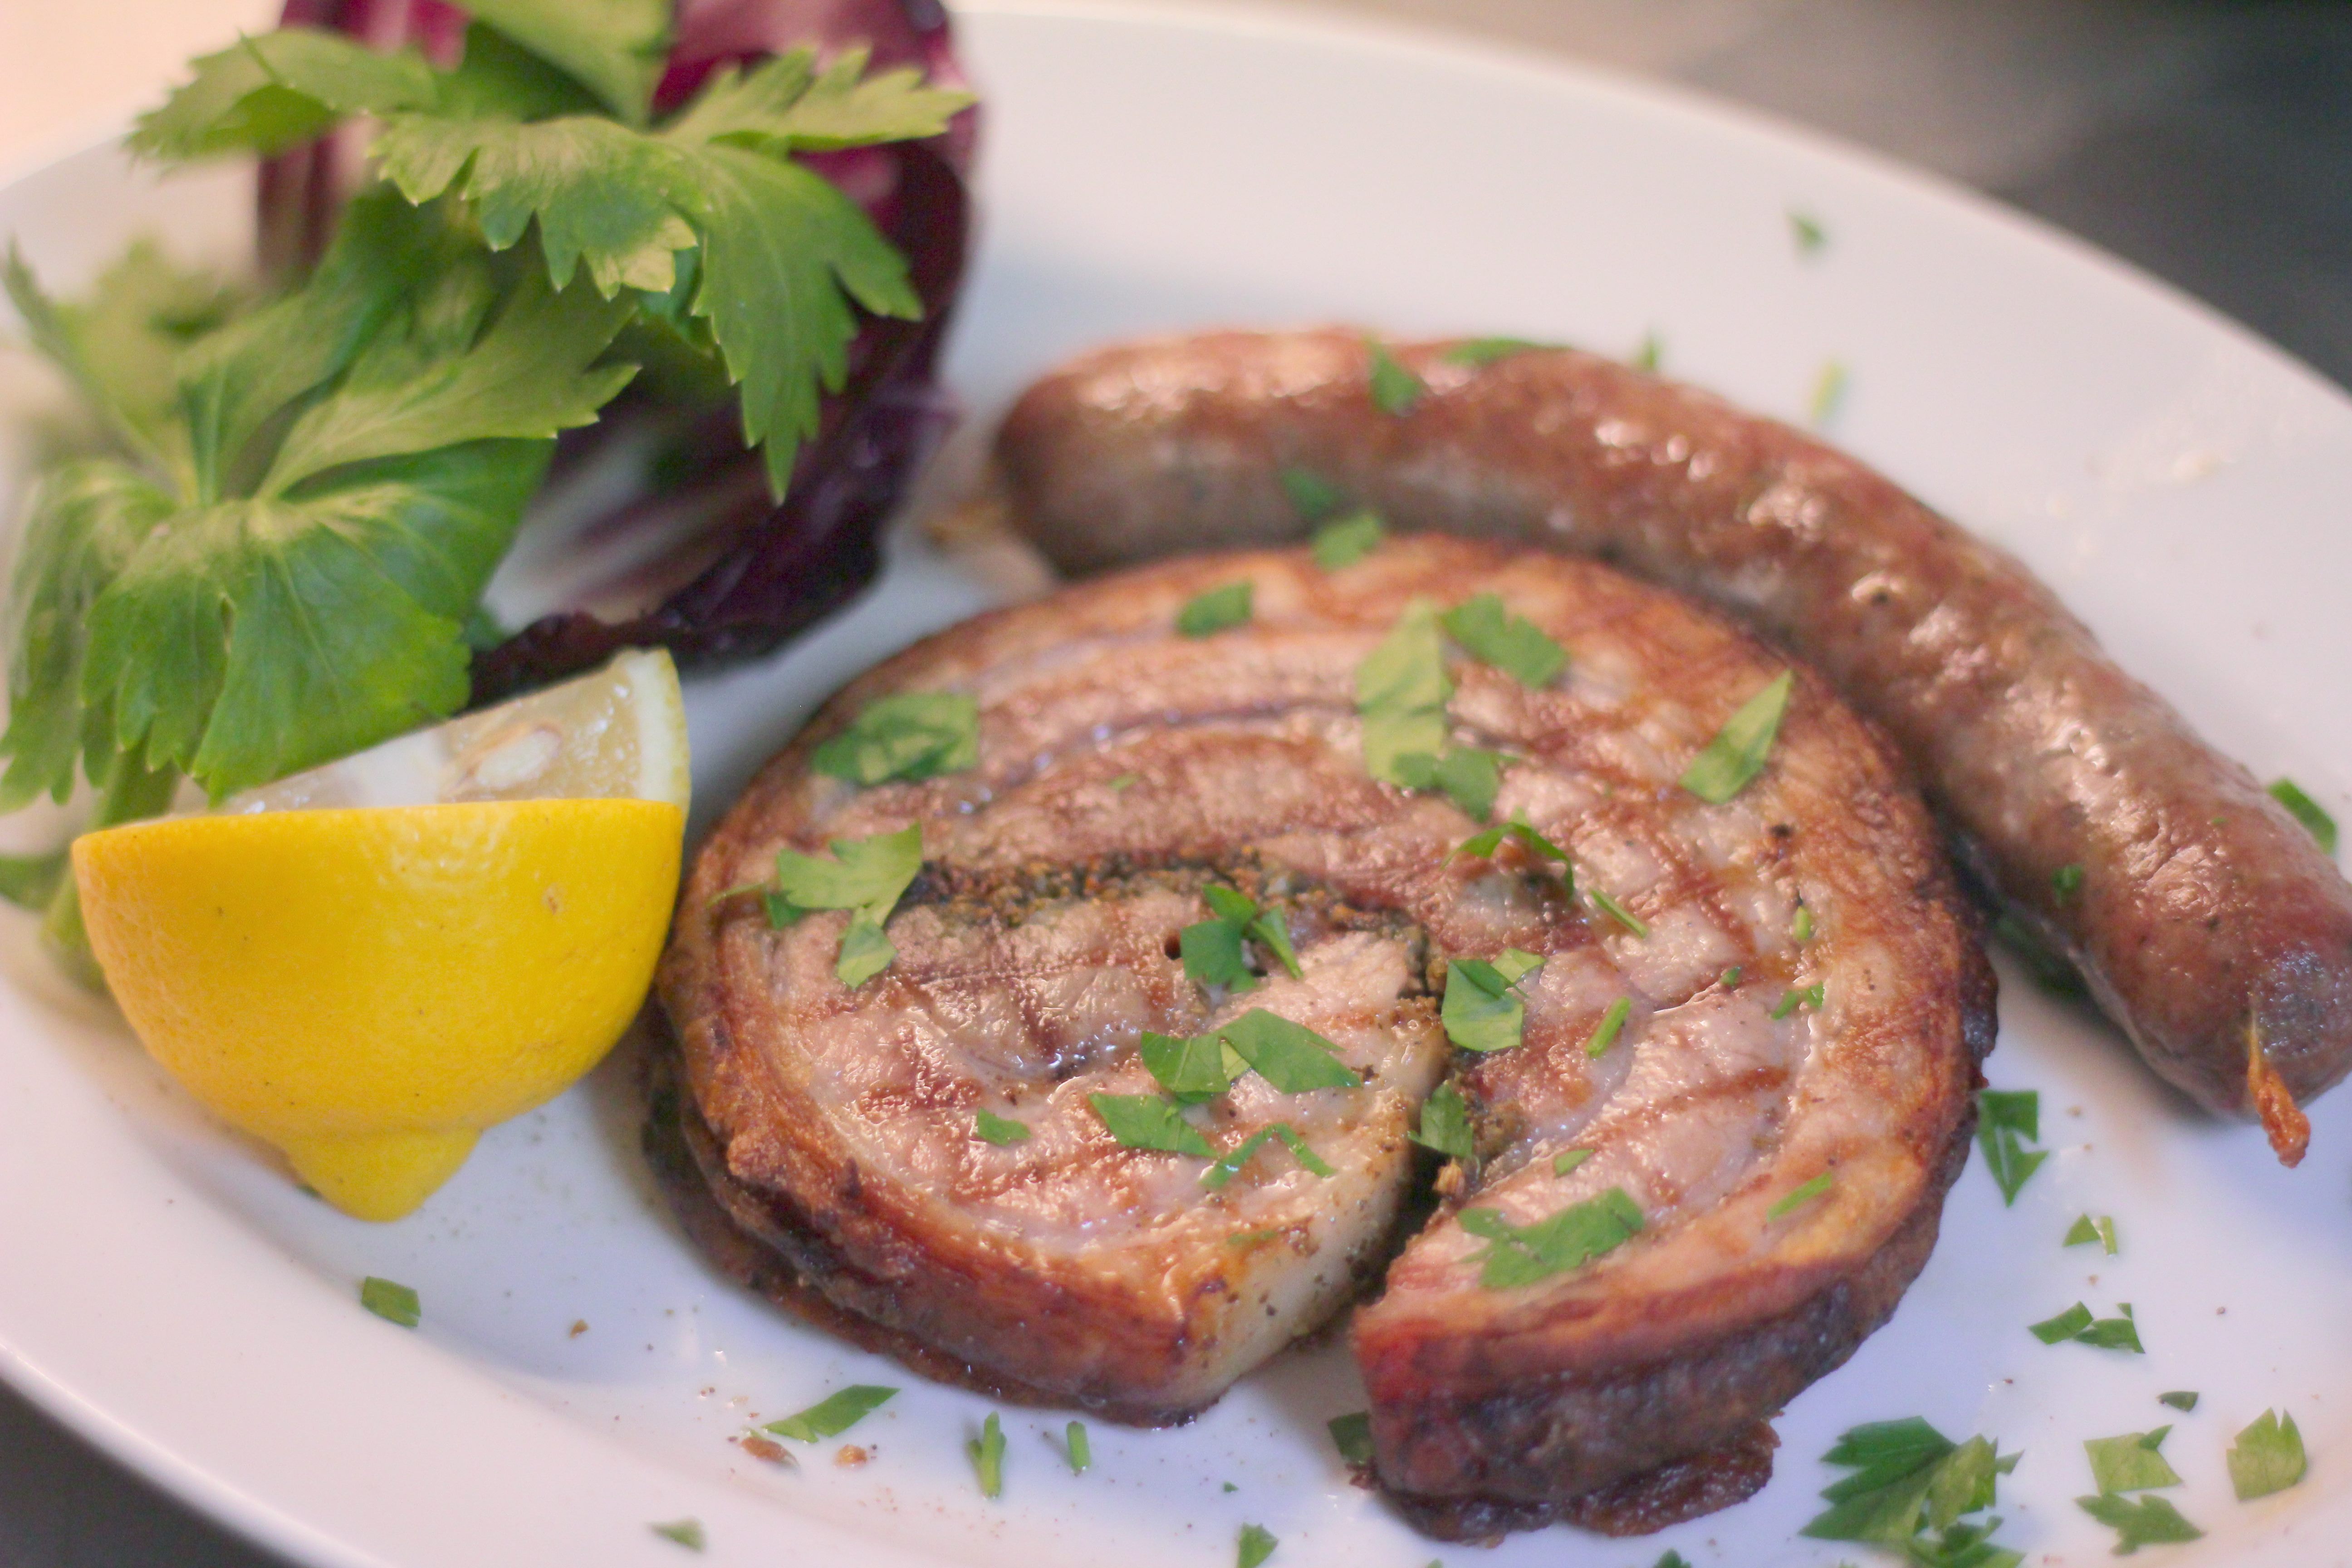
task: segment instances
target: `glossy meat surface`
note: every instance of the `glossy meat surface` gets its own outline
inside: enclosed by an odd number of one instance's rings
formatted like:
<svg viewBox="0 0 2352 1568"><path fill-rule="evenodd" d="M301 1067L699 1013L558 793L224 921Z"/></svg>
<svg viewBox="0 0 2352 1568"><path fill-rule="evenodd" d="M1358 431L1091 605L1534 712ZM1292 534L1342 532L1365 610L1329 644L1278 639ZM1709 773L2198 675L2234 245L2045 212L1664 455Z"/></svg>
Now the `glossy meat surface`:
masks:
<svg viewBox="0 0 2352 1568"><path fill-rule="evenodd" d="M2076 962L2104 1007L2158 1073L2213 1110L2260 1116L2283 1160L2300 1159L2308 1127L2297 1107L2352 1068L2352 887L2243 768L2209 749L2161 699L2113 665L2088 633L2022 565L1937 515L1866 467L1800 432L1612 362L1567 350L1516 353L1480 366L1455 362L1444 342L1393 348L1427 389L1402 416L1374 406L1362 335L1336 331L1204 334L1123 344L1085 357L1037 384L1010 415L997 447L1019 524L1064 569L1083 573L1177 551L1296 539L1307 525L1276 480L1285 466L1306 468L1405 528L1439 530L1585 553L1715 603L1819 668L1900 744L1969 861L2041 938Z"/></svg>
<svg viewBox="0 0 2352 1568"><path fill-rule="evenodd" d="M714 1193L806 1291L998 1386L1142 1421L1180 1417L1332 1310L1379 1262L1412 1160L1404 1135L1448 1061L1434 1014L1447 959L1534 953L1519 1046L1452 1062L1476 1133L1476 1158L1445 1167L1441 1213L1403 1251L1353 1338L1373 1394L1379 1478L1434 1530L1474 1532L1569 1514L1577 1497L1619 1488L1583 1517L1662 1522L1738 1497L1769 1465L1755 1428L1880 1322L1924 1258L1967 1132L1977 1062L1990 1043L1990 985L1925 814L1882 742L1804 670L1764 771L1728 804L1706 805L1676 784L1692 757L1784 661L1706 612L1585 561L1424 536L1328 573L1299 552L1251 552L1161 563L965 623L854 682L758 779L703 849L661 980ZM1515 847L1457 854L1480 826L1449 799L1374 781L1363 763L1355 673L1417 598L1447 606L1491 592L1567 647L1568 671L1540 689L1454 655L1453 742L1507 753L1495 819L1521 818L1572 856L1576 889ZM1121 1148L1087 1108L1087 1094L1150 1092L1139 1032L1191 1033L1255 1006L1310 1024L1369 1082L1285 1095L1256 1076L1189 1114L1220 1152L1276 1119L1291 1123L1336 1173L1320 1179L1273 1149L1212 1194L1199 1157ZM765 878L772 855L921 824L926 869L887 928L898 961L854 993L832 973L845 916L816 914L778 931L731 889ZM980 704L980 765L968 773L860 790L809 771L809 752L880 695L970 691ZM1534 1223L1614 1188L1640 1208L1641 1234L1596 1262L1518 1289L1487 1289L1465 1208ZM1234 998L1192 984L1171 954L1213 880L1281 910L1302 969ZM1254 619L1204 638L1176 634L1177 611L1202 592L1247 577ZM1031 1140L1001 1149L970 1135L977 1107L1029 1122ZM1738 1487L1687 1465L1645 1493L1641 1478L1714 1450L1731 1456ZM1597 1055L1593 1029L1622 998L1627 1021ZM1778 1216L1773 1206L1822 1176L1822 1195Z"/></svg>

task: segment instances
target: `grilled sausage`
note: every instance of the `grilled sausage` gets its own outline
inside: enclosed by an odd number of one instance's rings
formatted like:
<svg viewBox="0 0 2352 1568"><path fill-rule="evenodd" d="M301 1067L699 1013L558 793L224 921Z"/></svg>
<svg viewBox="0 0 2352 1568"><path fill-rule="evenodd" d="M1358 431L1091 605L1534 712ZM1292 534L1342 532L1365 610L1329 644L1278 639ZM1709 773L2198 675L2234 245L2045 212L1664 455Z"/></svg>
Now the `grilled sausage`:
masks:
<svg viewBox="0 0 2352 1568"><path fill-rule="evenodd" d="M2335 1084L2352 1064L2352 890L2331 861L2242 767L2212 751L2164 700L2117 668L2051 592L2013 558L1969 534L1859 462L1786 426L1602 358L1567 350L1515 353L1482 364L1443 342L1393 349L1423 388L1402 413L1375 405L1366 339L1338 330L1282 333L1214 332L1118 345L1081 358L1030 388L1005 422L996 448L1017 523L1062 569L1084 573L1176 551L1299 538L1308 524L1278 481L1294 466L1332 482L1402 529L1436 530L1590 554L1717 605L1819 668L1900 743L1968 865L2041 940L2072 959L2103 1007L2160 1076L2215 1111L2258 1116L2283 1163L2297 1163L2309 1135L2299 1104Z"/></svg>

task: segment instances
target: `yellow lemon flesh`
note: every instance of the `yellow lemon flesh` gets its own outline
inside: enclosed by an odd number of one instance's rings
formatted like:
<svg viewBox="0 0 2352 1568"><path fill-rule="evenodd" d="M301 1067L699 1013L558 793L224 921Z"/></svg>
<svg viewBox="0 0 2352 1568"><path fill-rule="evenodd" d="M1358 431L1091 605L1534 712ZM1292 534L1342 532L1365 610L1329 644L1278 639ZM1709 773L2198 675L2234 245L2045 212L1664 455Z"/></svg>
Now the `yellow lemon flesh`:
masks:
<svg viewBox="0 0 2352 1568"><path fill-rule="evenodd" d="M624 1032L646 995L675 896L684 832L684 727L667 658L625 655L646 661L456 721L467 734L437 737L441 794L469 797L430 804L319 807L320 795L387 794L371 752L320 771L344 778L271 786L278 800L233 800L222 813L133 824L82 836L71 856L91 944L113 994L147 1049L208 1110L283 1151L303 1180L341 1210L380 1221L408 1214L460 1166L482 1129L545 1102L594 1065ZM482 798L484 758L494 774L568 757L558 787L611 790L612 798ZM622 701L593 703L604 751L586 745L555 698L569 691L577 721L583 687L621 670ZM517 794L546 779L536 776L504 781ZM389 743L416 752L418 736Z"/></svg>

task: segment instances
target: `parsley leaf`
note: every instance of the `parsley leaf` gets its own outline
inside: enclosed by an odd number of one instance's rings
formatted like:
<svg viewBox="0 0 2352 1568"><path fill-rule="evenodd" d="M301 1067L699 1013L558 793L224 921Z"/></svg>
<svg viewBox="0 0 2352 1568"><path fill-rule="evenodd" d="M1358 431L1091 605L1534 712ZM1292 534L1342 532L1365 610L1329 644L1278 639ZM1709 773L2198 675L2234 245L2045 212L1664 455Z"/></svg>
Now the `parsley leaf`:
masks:
<svg viewBox="0 0 2352 1568"><path fill-rule="evenodd" d="M2115 1555L2129 1555L2145 1544L2184 1542L2201 1538L2203 1531L2187 1521L2168 1500L2150 1495L2129 1499L2110 1495L2076 1498L2077 1505L2096 1520L2119 1531Z"/></svg>
<svg viewBox="0 0 2352 1568"><path fill-rule="evenodd" d="M994 1500L1001 1496L1003 1486L1003 1469L1006 1443L999 1415L992 1411L986 1418L980 1436L966 1443L967 1455L973 1465L980 1491L984 1498Z"/></svg>
<svg viewBox="0 0 2352 1568"><path fill-rule="evenodd" d="M1663 339L1657 331L1647 331L1629 363L1633 368L1647 373L1656 373L1661 366L1664 348Z"/></svg>
<svg viewBox="0 0 2352 1568"><path fill-rule="evenodd" d="M1199 1131L1182 1118L1175 1102L1157 1095L1118 1095L1097 1093L1088 1096L1088 1101L1115 1140L1125 1147L1214 1159L1216 1154Z"/></svg>
<svg viewBox="0 0 2352 1568"><path fill-rule="evenodd" d="M1300 1093L1320 1089L1360 1087L1363 1079L1338 1058L1330 1042L1307 1026L1261 1009L1254 1009L1215 1031L1235 1052L1281 1093Z"/></svg>
<svg viewBox="0 0 2352 1568"><path fill-rule="evenodd" d="M1604 889L1597 886L1588 886L1587 894L1596 908L1606 914L1637 939L1646 939L1650 933L1646 924L1624 907L1617 899Z"/></svg>
<svg viewBox="0 0 2352 1568"><path fill-rule="evenodd" d="M2030 1331L2045 1344L2054 1344L2074 1339L2093 1321L2093 1315L2084 1304L2078 1302L2052 1318L2030 1326Z"/></svg>
<svg viewBox="0 0 2352 1568"><path fill-rule="evenodd" d="M1328 1178L1336 1173L1331 1166L1314 1152L1298 1132L1286 1122L1277 1122L1255 1131L1215 1163L1201 1176L1201 1185L1213 1191L1222 1188L1248 1163L1268 1142L1278 1139L1287 1148L1302 1168L1319 1178Z"/></svg>
<svg viewBox="0 0 2352 1568"><path fill-rule="evenodd" d="M1182 605L1175 620L1176 630L1187 637L1199 638L1250 622L1253 615L1254 583L1245 579L1208 590Z"/></svg>
<svg viewBox="0 0 2352 1568"><path fill-rule="evenodd" d="M895 1395L898 1389L888 1385L848 1385L796 1414L767 1424L761 1429L772 1435L811 1444L843 1434Z"/></svg>
<svg viewBox="0 0 2352 1568"><path fill-rule="evenodd" d="M653 88L666 65L669 46L669 8L665 0L470 0L467 9L476 19L557 66L591 89L625 121L641 125L646 119Z"/></svg>
<svg viewBox="0 0 2352 1568"><path fill-rule="evenodd" d="M1311 551L1317 565L1324 571L1337 571L1355 563L1376 550L1386 534L1383 524L1378 513L1365 508L1318 527L1311 538Z"/></svg>
<svg viewBox="0 0 2352 1568"><path fill-rule="evenodd" d="M1566 1150L1555 1157L1552 1163L1553 1173L1557 1175L1564 1176L1571 1173L1591 1157L1594 1151L1581 1148Z"/></svg>
<svg viewBox="0 0 2352 1568"><path fill-rule="evenodd" d="M1459 1161L1475 1157L1475 1142L1466 1102L1452 1082L1443 1082L1424 1101L1420 1110L1418 1129L1407 1134L1412 1142Z"/></svg>
<svg viewBox="0 0 2352 1568"><path fill-rule="evenodd" d="M2289 778L2281 777L2268 785L2268 793L2276 800L2311 834L2326 854L2333 856L2336 850L2338 839L2337 825L2330 815Z"/></svg>
<svg viewBox="0 0 2352 1568"><path fill-rule="evenodd" d="M1068 1463L1074 1474L1082 1475L1091 1465L1091 1447L1087 1430L1083 1422L1073 1420L1066 1427L1065 1449Z"/></svg>
<svg viewBox="0 0 2352 1568"><path fill-rule="evenodd" d="M1475 595L1443 616L1445 631L1471 656L1512 676L1527 687L1539 689L1550 683L1567 665L1568 656L1562 647L1526 618L1508 612L1499 595L1491 593Z"/></svg>
<svg viewBox="0 0 2352 1568"><path fill-rule="evenodd" d="M1244 992L1258 983L1243 949L1244 941L1254 942L1295 978L1301 973L1286 922L1279 909L1262 908L1235 889L1211 883L1202 892L1213 912L1212 919L1183 928L1180 934L1180 950L1187 976L1199 984Z"/></svg>
<svg viewBox="0 0 2352 1568"><path fill-rule="evenodd" d="M1524 353L1559 351L1567 345L1504 336L1466 339L1446 351L1443 356L1447 362L1475 368L1481 368Z"/></svg>
<svg viewBox="0 0 2352 1568"><path fill-rule="evenodd" d="M1763 769L1793 690L1793 671L1784 671L1746 701L1690 763L1680 782L1683 788L1709 804L1725 804L1739 794Z"/></svg>
<svg viewBox="0 0 2352 1568"><path fill-rule="evenodd" d="M1849 387L1849 374L1844 365L1835 359L1824 363L1819 374L1809 405L1809 421L1816 427L1828 424L1843 406Z"/></svg>
<svg viewBox="0 0 2352 1568"><path fill-rule="evenodd" d="M1632 1005L1630 998L1622 996L1611 1003L1585 1042L1584 1050L1588 1058L1597 1058L1604 1055L1614 1042L1630 1016Z"/></svg>
<svg viewBox="0 0 2352 1568"><path fill-rule="evenodd" d="M195 76L158 108L141 116L126 145L136 155L170 163L247 152L268 156L314 139L346 114L383 114L430 105L438 98L433 72L414 48L382 54L353 37L309 26L281 26L191 62Z"/></svg>
<svg viewBox="0 0 2352 1568"><path fill-rule="evenodd" d="M2079 864L2072 863L2059 867L2052 875L2053 896L2060 902L2070 900L2079 893L2085 878L2084 868Z"/></svg>
<svg viewBox="0 0 2352 1568"><path fill-rule="evenodd" d="M1492 1243L1480 1258L1482 1287L1492 1290L1523 1287L1580 1267L1623 1244L1644 1227L1641 1207L1621 1188L1612 1188L1591 1200L1571 1205L1528 1226L1513 1226L1494 1209L1465 1209L1456 1215L1464 1229Z"/></svg>
<svg viewBox="0 0 2352 1568"><path fill-rule="evenodd" d="M2101 1216L2095 1221L2086 1214L2077 1219L2063 1237L2063 1246L2069 1247L2080 1245L2101 1244L2106 1256L2115 1256L2119 1249L2115 1225L2111 1216Z"/></svg>
<svg viewBox="0 0 2352 1568"><path fill-rule="evenodd" d="M1347 493L1313 470L1297 467L1286 467L1280 470L1277 479L1287 498L1302 518L1311 522L1328 517L1347 505Z"/></svg>
<svg viewBox="0 0 2352 1568"><path fill-rule="evenodd" d="M2019 1555L1988 1541L2000 1521L1963 1525L1962 1517L1994 1506L1999 1476L2013 1468L2017 1456L1999 1457L1990 1442L1979 1436L1957 1446L1919 1417L1860 1426L1846 1432L1823 1460L1855 1471L1822 1491L1831 1508L1806 1525L1800 1534L1815 1539L1869 1542L1901 1552L1928 1568L2015 1568ZM1930 1530L1943 1532L1938 1540L1928 1537Z"/></svg>
<svg viewBox="0 0 2352 1568"><path fill-rule="evenodd" d="M413 1288L387 1279L371 1276L362 1279L359 1295L360 1302L365 1310L399 1326L414 1329L421 1323L421 1301L417 1291Z"/></svg>
<svg viewBox="0 0 2352 1568"><path fill-rule="evenodd" d="M916 781L974 768L979 761L977 700L969 693L903 692L886 696L866 705L847 727L815 748L809 763L814 771L867 786L892 780Z"/></svg>
<svg viewBox="0 0 2352 1568"><path fill-rule="evenodd" d="M1440 1018L1448 1038L1459 1048L1483 1053L1517 1047L1523 1040L1525 1001L1516 987L1543 963L1541 957L1516 949L1507 949L1494 962L1468 959L1449 961Z"/></svg>
<svg viewBox="0 0 2352 1568"><path fill-rule="evenodd" d="M2038 1091L2001 1091L1986 1089L1978 1095L1979 1117L1978 1139L1988 1166L2003 1194L2005 1206L2012 1206L2018 1193L2048 1156L2048 1151L2025 1151L2023 1142L2038 1142Z"/></svg>
<svg viewBox="0 0 2352 1568"><path fill-rule="evenodd" d="M2157 1397L2159 1403L2186 1413L2194 1411L2200 1400L2199 1394L2192 1391L2173 1391L2161 1394Z"/></svg>
<svg viewBox="0 0 2352 1568"><path fill-rule="evenodd" d="M1435 789L1448 795L1465 814L1481 821L1490 816L1499 788L1502 754L1476 748L1456 747L1433 759L1417 752L1398 758L1399 781L1414 789Z"/></svg>
<svg viewBox="0 0 2352 1568"><path fill-rule="evenodd" d="M2168 1426L2154 1430L2085 1440L2084 1444L2097 1491L2106 1494L2176 1486L2182 1480L2158 1450L2171 1428Z"/></svg>
<svg viewBox="0 0 2352 1568"><path fill-rule="evenodd" d="M1249 1067L1233 1047L1213 1033L1184 1038L1145 1031L1139 1037L1139 1055L1147 1068L1179 1105L1200 1103L1224 1092Z"/></svg>
<svg viewBox="0 0 2352 1568"><path fill-rule="evenodd" d="M1800 254L1808 257L1817 254L1826 247L1827 235L1818 221L1807 214L1792 209L1787 214L1793 238Z"/></svg>
<svg viewBox="0 0 2352 1568"><path fill-rule="evenodd" d="M1454 687L1444 672L1441 634L1435 608L1426 600L1412 601L1390 634L1356 669L1358 708L1362 721L1362 749L1367 770L1375 779L1412 787L1398 769L1401 758L1417 755L1433 761L1444 750L1447 735L1445 707Z"/></svg>
<svg viewBox="0 0 2352 1568"><path fill-rule="evenodd" d="M2236 1497L2242 1501L2252 1500L2290 1488L2302 1480L2308 1468L2304 1445L2292 1415L2281 1416L2269 1409L2238 1435L2226 1458Z"/></svg>
<svg viewBox="0 0 2352 1568"><path fill-rule="evenodd" d="M835 840L830 845L835 858L830 862L786 849L776 854L776 889L766 897L770 925L782 928L814 910L848 910L854 912L843 937L835 973L843 984L854 989L888 966L896 953L882 929L898 902L920 870L923 858L919 823L895 833L875 835L860 840Z"/></svg>
<svg viewBox="0 0 2352 1568"><path fill-rule="evenodd" d="M1465 840L1454 848L1453 855L1492 859L1506 839L1515 841L1530 855L1559 862L1565 867L1570 862L1569 854L1528 824L1524 818L1515 817L1510 822L1491 827ZM1573 883L1572 871L1569 876L1571 891Z"/></svg>
<svg viewBox="0 0 2352 1568"><path fill-rule="evenodd" d="M1337 1451L1349 1465L1360 1468L1370 1465L1375 1458L1369 1412L1356 1412L1331 1418L1326 1425Z"/></svg>
<svg viewBox="0 0 2352 1568"><path fill-rule="evenodd" d="M707 1549L707 1534L699 1520L685 1518L677 1521L649 1524L648 1529L658 1536L694 1552L700 1552Z"/></svg>
<svg viewBox="0 0 2352 1568"><path fill-rule="evenodd" d="M1778 1221L1828 1192L1835 1183L1835 1173L1830 1171L1824 1171L1785 1194L1767 1210L1767 1221Z"/></svg>
<svg viewBox="0 0 2352 1568"><path fill-rule="evenodd" d="M1273 1555L1279 1540L1261 1526L1253 1523L1243 1525L1238 1537L1236 1568L1259 1568Z"/></svg>
<svg viewBox="0 0 2352 1568"><path fill-rule="evenodd" d="M982 1107L975 1110L974 1135L983 1141L1001 1146L1009 1146L1028 1141L1034 1134L1032 1129L1021 1121L1000 1116Z"/></svg>
<svg viewBox="0 0 2352 1568"><path fill-rule="evenodd" d="M1370 357L1370 390L1372 402L1382 412L1396 417L1408 415L1427 389L1419 375L1396 360L1385 345L1375 340L1367 339L1365 345Z"/></svg>
<svg viewBox="0 0 2352 1568"><path fill-rule="evenodd" d="M2117 1317L2095 1320L2085 1306L2079 1301L2058 1315L2030 1326L2030 1331L2047 1345L2071 1341L2136 1354L2144 1353L2129 1303L2119 1304Z"/></svg>

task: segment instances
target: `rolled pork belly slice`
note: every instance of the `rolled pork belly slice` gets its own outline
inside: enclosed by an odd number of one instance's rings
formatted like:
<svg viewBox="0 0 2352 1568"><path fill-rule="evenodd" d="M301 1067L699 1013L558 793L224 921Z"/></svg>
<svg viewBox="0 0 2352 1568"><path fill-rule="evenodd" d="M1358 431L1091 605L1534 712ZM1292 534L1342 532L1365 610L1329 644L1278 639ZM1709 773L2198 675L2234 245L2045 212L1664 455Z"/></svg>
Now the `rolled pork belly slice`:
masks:
<svg viewBox="0 0 2352 1568"><path fill-rule="evenodd" d="M935 636L853 682L762 772L704 846L684 894L659 989L675 1034L684 1210L723 1262L785 1303L937 1376L1144 1424L1185 1418L1288 1341L1327 1321L1392 1255L1422 1110L1443 1075L1463 1099L1475 1150L1437 1172L1438 1216L1402 1249L1352 1336L1372 1399L1376 1480L1433 1532L1471 1536L1563 1517L1604 1529L1649 1529L1747 1495L1769 1471L1766 1419L1883 1321L1924 1259L1971 1126L1971 1090L1991 1036L1992 984L1925 812L1885 742L1803 668L1760 773L1723 805L1678 784L1692 758L1788 663L1704 609L1586 561L1426 535L1327 572L1299 551L1184 558L1089 583ZM1503 756L1493 823L1518 822L1571 858L1573 882L1524 835L1463 850L1485 826L1445 795L1377 781L1366 768L1358 669L1408 616L1491 593L1567 649L1567 670L1538 687L1452 650L1446 743ZM1286 1089L1257 1069L1181 1114L1212 1155L1129 1147L1106 1124L1094 1096L1157 1094L1142 1037L1212 1037L1260 1010L1314 1030L1361 1083ZM924 868L886 923L892 964L855 988L835 973L848 915L819 911L775 927L754 897L782 850L807 853L919 825ZM879 698L908 692L968 693L978 705L976 766L864 789L813 770L812 755ZM1519 978L1520 1043L1482 1054L1450 1049L1437 1020L1452 963L1517 952L1542 961ZM1227 888L1282 921L1298 972L1261 942L1244 949L1262 977L1244 990L1196 984L1178 959L1183 930L1214 916ZM1247 579L1251 618L1204 637L1176 629L1184 605ZM1617 1216L1612 1245L1566 1264L1542 1240L1578 1217ZM1279 1121L1330 1175L1277 1140L1213 1186L1214 1163ZM1029 1128L1014 1143L980 1136L981 1110Z"/></svg>

